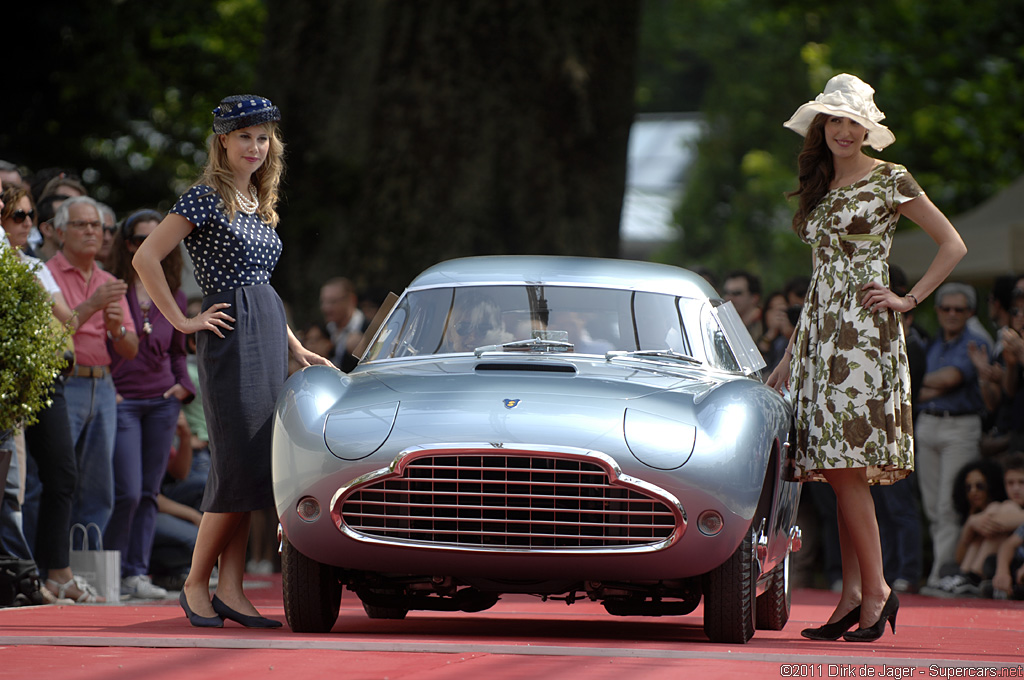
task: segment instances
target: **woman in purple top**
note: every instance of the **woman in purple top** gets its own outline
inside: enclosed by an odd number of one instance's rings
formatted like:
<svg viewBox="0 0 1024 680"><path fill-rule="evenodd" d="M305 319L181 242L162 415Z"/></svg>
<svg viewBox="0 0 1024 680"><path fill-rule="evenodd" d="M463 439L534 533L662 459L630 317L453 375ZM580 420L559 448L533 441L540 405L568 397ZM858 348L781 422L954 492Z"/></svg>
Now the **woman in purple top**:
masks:
<svg viewBox="0 0 1024 680"><path fill-rule="evenodd" d="M185 336L173 327L153 303L131 264L135 252L164 217L161 213L151 210L140 210L126 218L117 233L111 249L110 268L113 274L128 283L127 300L139 338L139 352L133 360L125 360L111 350L112 374L118 397L117 430L114 452L114 509L104 533L104 547L121 551L121 596L153 599L167 598L167 591L150 582L148 574L157 514L157 497L167 466L181 404L192 399L195 391L187 370ZM181 289L182 254L175 248L161 263L165 279L180 309L186 309L186 296Z"/></svg>

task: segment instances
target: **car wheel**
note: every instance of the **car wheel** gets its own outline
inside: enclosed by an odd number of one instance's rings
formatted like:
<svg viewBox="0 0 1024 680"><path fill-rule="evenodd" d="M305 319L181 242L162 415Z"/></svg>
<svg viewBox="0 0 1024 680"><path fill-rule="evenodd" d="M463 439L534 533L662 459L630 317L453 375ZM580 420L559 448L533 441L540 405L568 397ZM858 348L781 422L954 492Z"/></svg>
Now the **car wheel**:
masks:
<svg viewBox="0 0 1024 680"><path fill-rule="evenodd" d="M388 607L372 605L363 602L363 608L368 617L372 619L382 619L401 620L405 618L408 613L407 609L392 607Z"/></svg>
<svg viewBox="0 0 1024 680"><path fill-rule="evenodd" d="M791 606L791 592L789 578L790 555L788 553L783 562L772 570L769 583L764 593L756 598L756 628L764 630L782 630L789 618Z"/></svg>
<svg viewBox="0 0 1024 680"><path fill-rule="evenodd" d="M339 617L342 588L335 567L317 562L302 554L283 536L282 543L282 588L285 613L288 624L294 632L311 633L329 633Z"/></svg>
<svg viewBox="0 0 1024 680"><path fill-rule="evenodd" d="M757 569L754 548L753 532L748 532L738 548L728 560L707 575L704 606L704 630L710 641L718 643L745 643L753 637L755 626L755 608Z"/></svg>

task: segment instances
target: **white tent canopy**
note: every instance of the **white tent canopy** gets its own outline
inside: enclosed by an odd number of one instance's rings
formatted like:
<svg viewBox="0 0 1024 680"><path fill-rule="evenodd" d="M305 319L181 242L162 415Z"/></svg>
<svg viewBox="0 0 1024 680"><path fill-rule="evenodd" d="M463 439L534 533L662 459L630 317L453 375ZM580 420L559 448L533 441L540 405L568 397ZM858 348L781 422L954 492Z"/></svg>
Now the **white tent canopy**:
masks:
<svg viewBox="0 0 1024 680"><path fill-rule="evenodd" d="M999 275L1024 272L1024 175L1009 186L977 207L950 220L961 234L969 252L950 275L949 280L987 283ZM911 282L922 277L937 251L937 245L923 230L917 228L896 234L888 261L903 268Z"/></svg>
<svg viewBox="0 0 1024 680"><path fill-rule="evenodd" d="M655 250L675 240L678 236L673 213L679 202L687 173L695 157L695 145L704 131L700 114L672 113L666 114L638 114L631 127L628 147L626 184L620 226L620 257L631 259L645 259Z"/></svg>

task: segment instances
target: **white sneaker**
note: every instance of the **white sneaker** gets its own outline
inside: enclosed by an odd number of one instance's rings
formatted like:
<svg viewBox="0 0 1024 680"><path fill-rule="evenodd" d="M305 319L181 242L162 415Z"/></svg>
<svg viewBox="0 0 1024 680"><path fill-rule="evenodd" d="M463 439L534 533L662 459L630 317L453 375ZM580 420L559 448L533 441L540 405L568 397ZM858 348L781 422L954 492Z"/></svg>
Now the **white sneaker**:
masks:
<svg viewBox="0 0 1024 680"><path fill-rule="evenodd" d="M121 582L121 593L122 597L146 599L168 599L168 593L164 588L154 585L148 575L134 575L123 578Z"/></svg>

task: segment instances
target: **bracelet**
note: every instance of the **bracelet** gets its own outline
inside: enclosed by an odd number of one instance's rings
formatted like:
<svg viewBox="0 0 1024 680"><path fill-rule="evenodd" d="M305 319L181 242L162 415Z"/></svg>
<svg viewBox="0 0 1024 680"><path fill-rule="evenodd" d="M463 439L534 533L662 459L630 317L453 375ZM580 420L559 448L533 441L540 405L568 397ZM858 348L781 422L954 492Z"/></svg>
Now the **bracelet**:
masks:
<svg viewBox="0 0 1024 680"><path fill-rule="evenodd" d="M914 301L914 308L916 308L919 304L919 302L915 295L914 296L912 293L908 293L903 297L910 298Z"/></svg>
<svg viewBox="0 0 1024 680"><path fill-rule="evenodd" d="M123 340L127 333L126 328L123 324L119 330L119 335L115 338L109 330L106 333L109 340L116 342Z"/></svg>

